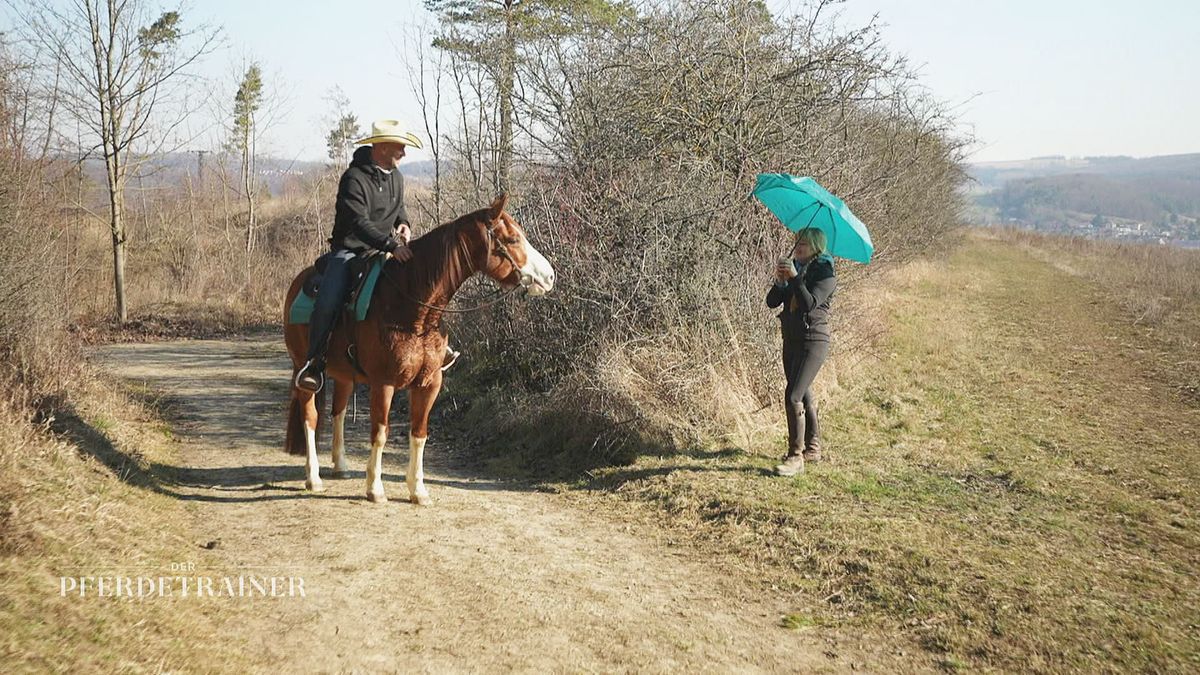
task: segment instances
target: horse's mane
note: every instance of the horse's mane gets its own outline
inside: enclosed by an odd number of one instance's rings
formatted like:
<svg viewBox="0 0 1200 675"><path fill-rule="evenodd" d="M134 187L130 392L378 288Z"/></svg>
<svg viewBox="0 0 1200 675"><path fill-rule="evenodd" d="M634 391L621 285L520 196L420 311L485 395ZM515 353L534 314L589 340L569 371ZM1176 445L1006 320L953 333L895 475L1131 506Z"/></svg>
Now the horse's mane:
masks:
<svg viewBox="0 0 1200 675"><path fill-rule="evenodd" d="M384 279L386 285L399 292L398 302L401 306L392 308L392 318L406 322L416 317L418 306L413 300L425 296L434 286L451 282L459 284L476 271L466 241L469 231L480 219L486 219L485 208L440 225L412 241L409 245L414 257L406 263L393 259L386 263ZM399 316L394 312L402 308Z"/></svg>
<svg viewBox="0 0 1200 675"><path fill-rule="evenodd" d="M405 285L412 290L423 289L445 278L449 271L453 277L459 277L459 272L465 272L467 276L476 271L455 269L464 263L471 264L467 257L470 253L462 246L463 238L461 234L466 227L474 224L481 218L483 209L459 217L453 220L442 224L412 241L409 246L413 253L413 259L403 263L394 260L392 264L398 268L393 276L398 280L408 281Z"/></svg>

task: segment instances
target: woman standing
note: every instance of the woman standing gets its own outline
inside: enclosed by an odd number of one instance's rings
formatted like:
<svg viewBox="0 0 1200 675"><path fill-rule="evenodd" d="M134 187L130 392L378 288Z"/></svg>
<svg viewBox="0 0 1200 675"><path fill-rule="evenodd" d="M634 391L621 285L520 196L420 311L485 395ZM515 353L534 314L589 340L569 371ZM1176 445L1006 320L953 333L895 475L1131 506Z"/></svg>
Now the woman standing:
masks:
<svg viewBox="0 0 1200 675"><path fill-rule="evenodd" d="M782 463L776 467L776 474L783 476L793 476L804 471L805 461L819 461L821 454L817 408L812 396L811 386L819 369L827 357L830 341L829 315L830 303L837 283L832 258L824 253L827 247L825 235L820 229L806 228L797 233L791 256L781 258L776 268L776 279L765 297L769 308L783 307L780 315L783 343L783 361L787 383L785 398L788 427L788 449Z"/></svg>

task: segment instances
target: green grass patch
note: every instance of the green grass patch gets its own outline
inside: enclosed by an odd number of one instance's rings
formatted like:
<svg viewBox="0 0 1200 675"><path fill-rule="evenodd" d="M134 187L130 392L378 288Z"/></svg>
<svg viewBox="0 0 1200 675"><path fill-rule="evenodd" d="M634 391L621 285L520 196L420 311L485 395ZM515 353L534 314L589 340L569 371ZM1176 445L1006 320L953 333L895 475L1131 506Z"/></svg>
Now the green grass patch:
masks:
<svg viewBox="0 0 1200 675"><path fill-rule="evenodd" d="M773 586L795 595L795 608L780 621L785 628L823 630L832 625L872 628L921 648L929 666L946 670L1087 671L1185 671L1199 668L1200 542L1190 515L1200 503L1200 410L1154 376L1163 361L1188 355L1145 349L1139 330L1099 288L1004 243L975 236L945 264L899 289L884 356L822 405L827 459L792 480L769 475L778 447L721 455L641 456L627 466L594 469L582 484L657 506L679 530L762 564Z"/></svg>
<svg viewBox="0 0 1200 675"><path fill-rule="evenodd" d="M821 618L800 614L787 614L782 617L780 621L780 626L790 630L803 630L818 627L827 624Z"/></svg>
<svg viewBox="0 0 1200 675"><path fill-rule="evenodd" d="M89 422L92 427L97 431L103 433L112 431L116 425L116 421L107 415L97 414Z"/></svg>

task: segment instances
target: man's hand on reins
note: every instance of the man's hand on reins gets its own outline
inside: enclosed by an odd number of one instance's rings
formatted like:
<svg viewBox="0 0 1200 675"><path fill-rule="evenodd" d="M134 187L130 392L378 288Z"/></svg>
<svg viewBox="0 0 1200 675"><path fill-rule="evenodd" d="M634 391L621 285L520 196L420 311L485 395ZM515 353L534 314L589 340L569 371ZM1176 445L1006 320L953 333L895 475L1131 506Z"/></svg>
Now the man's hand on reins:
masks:
<svg viewBox="0 0 1200 675"><path fill-rule="evenodd" d="M405 223L401 223L395 227L394 236L401 244L393 252L387 253L388 257L393 257L402 262L405 262L412 259L413 255L411 250L407 245L411 238L411 229L409 225Z"/></svg>
<svg viewBox="0 0 1200 675"><path fill-rule="evenodd" d="M413 254L410 248L406 245L401 245L392 252L387 255L391 256L402 262L407 262L413 258Z"/></svg>

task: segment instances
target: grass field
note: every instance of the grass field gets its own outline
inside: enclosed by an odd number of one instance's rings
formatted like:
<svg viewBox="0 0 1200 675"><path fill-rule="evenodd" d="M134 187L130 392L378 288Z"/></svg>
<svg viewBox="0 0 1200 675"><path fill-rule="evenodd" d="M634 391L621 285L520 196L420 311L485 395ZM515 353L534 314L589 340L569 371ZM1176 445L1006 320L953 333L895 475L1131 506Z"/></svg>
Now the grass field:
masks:
<svg viewBox="0 0 1200 675"><path fill-rule="evenodd" d="M1200 491L1200 411L1189 375L1174 365L1196 357L1179 349L1200 335L1192 297L1180 300L1172 319L1173 335L1137 322L1111 290L1045 255L1030 255L1029 243L977 233L946 262L916 266L897 277L890 292L892 329L883 357L828 391L823 414L829 458L793 481L768 475L776 458L730 446L666 457L643 457L631 466L605 469L575 487L609 490L668 512L675 530L728 552L725 563L751 568L766 582L793 593L795 610L780 621L784 627L844 634L867 628L916 643L929 663L950 670L1177 672L1200 669L1200 537L1195 513Z"/></svg>
<svg viewBox="0 0 1200 675"><path fill-rule="evenodd" d="M204 543L192 530L186 506L175 498L156 492L149 468L155 462L173 463L178 449L170 430L154 411L93 380L75 392L75 401L59 405L53 418L42 420L50 434L36 433L21 421L0 417L0 480L0 649L7 672L111 672L134 673L246 671L241 638L227 628L217 640L218 631L232 610L224 602L174 602L113 596L112 580L116 575L175 576L170 564L195 560ZM63 577L109 577L107 597L98 597L95 586L85 598L63 588Z"/></svg>

